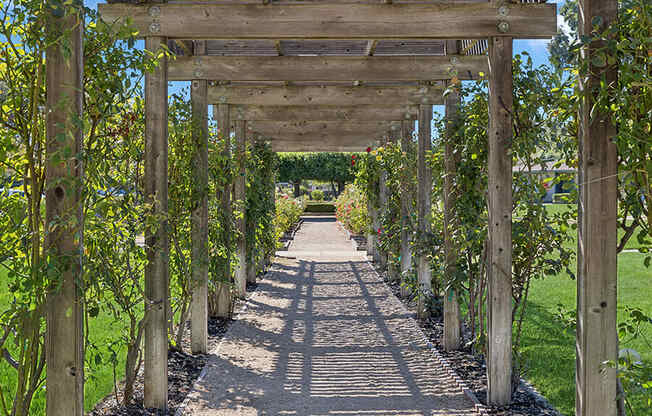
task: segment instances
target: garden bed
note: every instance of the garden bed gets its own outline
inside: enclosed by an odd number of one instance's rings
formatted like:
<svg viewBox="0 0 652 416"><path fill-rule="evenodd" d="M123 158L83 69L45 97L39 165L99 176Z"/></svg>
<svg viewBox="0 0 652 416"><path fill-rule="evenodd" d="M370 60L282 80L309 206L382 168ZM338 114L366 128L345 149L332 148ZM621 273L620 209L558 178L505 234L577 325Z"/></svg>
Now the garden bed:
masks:
<svg viewBox="0 0 652 416"><path fill-rule="evenodd" d="M502 407L492 406L487 406L486 401L487 388L486 365L483 357L474 354L471 348L470 339L470 331L464 326L463 331L463 347L456 351L445 351L441 344L443 333L443 315L433 316L425 323L419 322L420 327L439 355L444 358L451 368L463 382L472 394L475 399L481 403L482 410L481 414L521 416L557 416L561 415L546 399L537 392L526 382L522 379L517 390L513 395L511 405ZM415 312L416 307L415 303L400 295L400 284L396 281L390 281L384 273L378 270L383 277L385 282L397 298L401 300L411 312Z"/></svg>
<svg viewBox="0 0 652 416"><path fill-rule="evenodd" d="M132 404L124 407L121 402L117 402L114 392L107 396L94 407L86 416L151 416L174 415L181 406L196 381L199 377L206 363L206 354L193 355L184 351L190 350L190 323L188 320L182 344L183 351L168 350L168 409L166 413L155 409L147 409L143 407L144 377L141 369L134 387L134 398ZM217 318L208 318L208 351L215 351L233 319ZM255 283L247 283L247 293L251 294L259 286ZM237 300L234 309L240 310L246 300Z"/></svg>

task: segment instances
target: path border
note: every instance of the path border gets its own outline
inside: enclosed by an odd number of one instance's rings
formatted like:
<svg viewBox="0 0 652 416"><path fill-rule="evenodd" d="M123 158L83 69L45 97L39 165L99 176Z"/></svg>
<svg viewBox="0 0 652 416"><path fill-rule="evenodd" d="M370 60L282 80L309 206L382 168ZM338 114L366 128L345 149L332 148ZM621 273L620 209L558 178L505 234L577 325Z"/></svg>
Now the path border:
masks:
<svg viewBox="0 0 652 416"><path fill-rule="evenodd" d="M197 378L193 383L192 387L184 399L175 412L173 416L184 416L187 408L190 402L190 394L195 391L197 386L206 376L208 365L208 360ZM247 308L255 297L261 293L259 290L260 284L252 291L249 294L243 301L242 307L232 315L231 320L234 321L247 310ZM206 354L206 356L218 354L222 345L230 337L231 325L235 322L231 322L226 332L217 345L213 350ZM274 271L273 267L270 267L270 269L264 273L260 279L261 281L269 277Z"/></svg>

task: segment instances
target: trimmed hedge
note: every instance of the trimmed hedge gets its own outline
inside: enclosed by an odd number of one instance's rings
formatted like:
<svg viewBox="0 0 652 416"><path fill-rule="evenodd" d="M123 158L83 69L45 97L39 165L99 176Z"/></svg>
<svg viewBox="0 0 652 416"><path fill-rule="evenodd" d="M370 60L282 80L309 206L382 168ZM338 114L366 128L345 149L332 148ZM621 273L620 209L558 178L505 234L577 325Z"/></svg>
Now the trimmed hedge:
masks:
<svg viewBox="0 0 652 416"><path fill-rule="evenodd" d="M324 203L307 203L305 207L304 212L323 213L334 213L335 211L335 206L334 204Z"/></svg>

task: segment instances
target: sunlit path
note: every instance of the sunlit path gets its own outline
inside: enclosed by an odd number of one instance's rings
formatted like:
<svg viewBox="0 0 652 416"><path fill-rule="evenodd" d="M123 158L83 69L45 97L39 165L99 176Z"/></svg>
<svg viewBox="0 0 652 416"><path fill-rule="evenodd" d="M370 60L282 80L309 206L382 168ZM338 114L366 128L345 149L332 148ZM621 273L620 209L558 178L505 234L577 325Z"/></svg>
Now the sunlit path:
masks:
<svg viewBox="0 0 652 416"><path fill-rule="evenodd" d="M414 322L366 261L357 253L333 219L318 218L306 220L287 254L295 259L279 259L251 299L246 309L231 327L218 351L211 355L203 377L190 395L186 415L459 415L474 414L472 404L431 355Z"/></svg>

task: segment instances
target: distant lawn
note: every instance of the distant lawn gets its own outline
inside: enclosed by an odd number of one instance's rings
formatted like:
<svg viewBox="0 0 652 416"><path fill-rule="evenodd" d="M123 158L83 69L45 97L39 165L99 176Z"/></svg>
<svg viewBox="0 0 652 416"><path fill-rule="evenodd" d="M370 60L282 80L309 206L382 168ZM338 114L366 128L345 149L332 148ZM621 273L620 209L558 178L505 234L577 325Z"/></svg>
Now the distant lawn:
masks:
<svg viewBox="0 0 652 416"><path fill-rule="evenodd" d="M526 319L524 323L522 343L529 369L526 378L565 415L573 415L575 399L575 334L572 330L565 334L560 323L556 318L557 304L562 303L567 309L574 309L576 304L576 282L564 274L533 281ZM624 318L624 305L639 307L648 314L652 314L652 269L643 266L644 255L639 253L620 253L618 260L618 272L619 276L618 293L618 314L619 320ZM645 361L652 361L652 348L642 340L620 344L620 348L628 347L637 350ZM637 414L647 414L640 399L636 404L638 410ZM648 325L647 338L652 340L652 333Z"/></svg>
<svg viewBox="0 0 652 416"><path fill-rule="evenodd" d="M125 333L125 327L120 323L116 323L111 316L104 312L100 312L99 316L89 320L89 341L98 347L88 349L86 358L85 411L91 410L97 402L113 391L113 368L109 361L110 356L109 347L109 342L115 342L118 335ZM6 396L13 397L15 390L16 372L4 359L0 358L0 383ZM11 300L7 289L6 270L0 266L0 313ZM45 390L41 389L34 397L30 415L45 415ZM117 375L118 380L124 379L124 365L126 357L126 350L121 346L115 345L118 360ZM95 365L95 357L99 352L101 356L101 361L99 365ZM10 339L7 346L11 351L12 347Z"/></svg>

